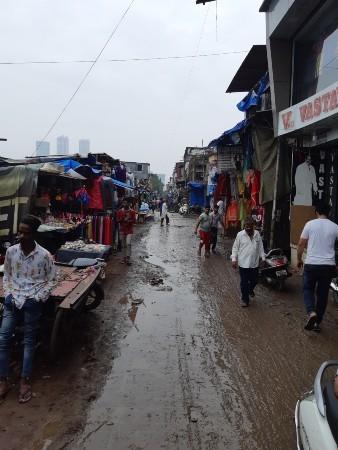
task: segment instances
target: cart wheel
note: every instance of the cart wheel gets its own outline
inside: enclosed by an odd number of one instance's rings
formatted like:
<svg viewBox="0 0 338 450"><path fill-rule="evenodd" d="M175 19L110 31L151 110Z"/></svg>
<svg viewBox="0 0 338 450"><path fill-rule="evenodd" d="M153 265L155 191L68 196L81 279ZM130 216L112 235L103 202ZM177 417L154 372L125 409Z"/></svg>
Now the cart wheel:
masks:
<svg viewBox="0 0 338 450"><path fill-rule="evenodd" d="M278 280L276 284L276 289L279 291L283 291L285 287L285 280L283 279L279 280Z"/></svg>
<svg viewBox="0 0 338 450"><path fill-rule="evenodd" d="M72 329L72 318L70 313L69 315L69 311L59 308L56 314L52 331L50 340L49 353L49 357L51 361L55 361L59 355L61 351L66 348L69 343Z"/></svg>
<svg viewBox="0 0 338 450"><path fill-rule="evenodd" d="M95 282L88 294L84 308L85 311L89 311L94 309L98 307L103 299L104 299L104 292L101 286L102 285L97 282Z"/></svg>

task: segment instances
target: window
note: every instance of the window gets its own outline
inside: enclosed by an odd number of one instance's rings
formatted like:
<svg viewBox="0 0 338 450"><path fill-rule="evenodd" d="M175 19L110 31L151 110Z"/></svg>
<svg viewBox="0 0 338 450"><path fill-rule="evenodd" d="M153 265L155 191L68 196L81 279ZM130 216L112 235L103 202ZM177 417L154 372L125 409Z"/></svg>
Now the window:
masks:
<svg viewBox="0 0 338 450"><path fill-rule="evenodd" d="M324 89L338 80L338 10L336 0L328 0L325 5L307 24L301 32L297 36L294 43L294 71L293 94L293 104L298 103Z"/></svg>
<svg viewBox="0 0 338 450"><path fill-rule="evenodd" d="M137 164L137 170L138 172L142 172L143 170L143 165L141 164Z"/></svg>

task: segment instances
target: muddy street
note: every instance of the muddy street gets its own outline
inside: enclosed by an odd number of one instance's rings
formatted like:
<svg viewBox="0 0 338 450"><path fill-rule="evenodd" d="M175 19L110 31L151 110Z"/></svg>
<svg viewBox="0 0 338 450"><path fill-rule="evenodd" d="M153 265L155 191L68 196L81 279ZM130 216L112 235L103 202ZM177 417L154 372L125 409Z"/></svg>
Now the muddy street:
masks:
<svg viewBox="0 0 338 450"><path fill-rule="evenodd" d="M99 398L91 406L84 431L68 444L67 448L78 449L203 449L290 449L295 447L293 416L296 399L311 385L315 371L322 361L335 356L338 338L336 312L331 305L322 335L307 334L302 330L303 312L299 276L295 276L284 293L277 293L259 285L256 298L250 308L242 310L239 306L238 274L234 272L223 253L207 260L196 257L197 239L193 234L193 220L174 216L170 226L161 228L156 222L137 245L134 264L122 285L114 287L114 294L126 323L114 325L121 332L114 343L118 352Z"/></svg>
<svg viewBox="0 0 338 450"><path fill-rule="evenodd" d="M238 273L234 272L225 256L231 245L231 241L219 242L220 254L207 259L197 257L198 240L193 233L194 219L172 215L170 227L160 227L158 220L150 225L139 227L133 251L133 265L126 271L117 256L109 264L105 285L106 300L98 310L81 318L75 329L75 341L56 367L45 364L43 356L39 355L35 397L30 404L19 406L13 394L4 403L0 449L114 449L118 450L199 449L295 449L293 414L297 397L310 388L316 370L323 360L335 357L338 340L336 311L331 302L321 335L305 333L302 328L304 316L299 276L295 275L282 294L259 285L252 305L247 310L239 307ZM33 426L35 430L34 439L29 438Z"/></svg>

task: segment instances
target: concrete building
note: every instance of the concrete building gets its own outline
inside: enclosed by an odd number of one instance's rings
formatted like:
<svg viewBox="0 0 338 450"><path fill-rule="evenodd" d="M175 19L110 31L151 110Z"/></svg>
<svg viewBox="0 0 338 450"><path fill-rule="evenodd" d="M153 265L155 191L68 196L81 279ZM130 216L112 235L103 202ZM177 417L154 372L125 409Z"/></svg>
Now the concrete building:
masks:
<svg viewBox="0 0 338 450"><path fill-rule="evenodd" d="M290 223L291 254L294 261L296 256L296 245L305 222L314 217L314 206L318 200L324 200L332 205L332 220L338 221L337 188L338 154L337 156L338 132L338 15L337 0L265 0L259 11L266 13L267 50L271 89L271 97L275 137L278 136L281 143L281 160L289 152L293 160Z"/></svg>
<svg viewBox="0 0 338 450"><path fill-rule="evenodd" d="M50 143L47 141L36 141L36 156L49 156L50 152Z"/></svg>
<svg viewBox="0 0 338 450"><path fill-rule="evenodd" d="M149 163L129 162L124 162L125 165L127 169L127 172L132 172L130 173L134 174L135 180L144 180L149 179L150 173L150 165Z"/></svg>
<svg viewBox="0 0 338 450"><path fill-rule="evenodd" d="M69 153L69 138L66 136L60 136L58 137L57 138L57 155L68 155Z"/></svg>
<svg viewBox="0 0 338 450"><path fill-rule="evenodd" d="M80 139L79 142L79 153L84 156L88 155L89 152L90 154L90 140L88 139Z"/></svg>

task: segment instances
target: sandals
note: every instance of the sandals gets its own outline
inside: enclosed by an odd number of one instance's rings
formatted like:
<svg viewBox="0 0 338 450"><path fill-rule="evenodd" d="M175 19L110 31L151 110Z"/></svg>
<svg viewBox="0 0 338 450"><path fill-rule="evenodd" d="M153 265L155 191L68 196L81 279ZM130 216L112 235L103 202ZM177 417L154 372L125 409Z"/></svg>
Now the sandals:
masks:
<svg viewBox="0 0 338 450"><path fill-rule="evenodd" d="M20 384L19 403L25 403L31 400L33 394L32 391L32 387L28 378L24 378L26 379L21 379Z"/></svg>

